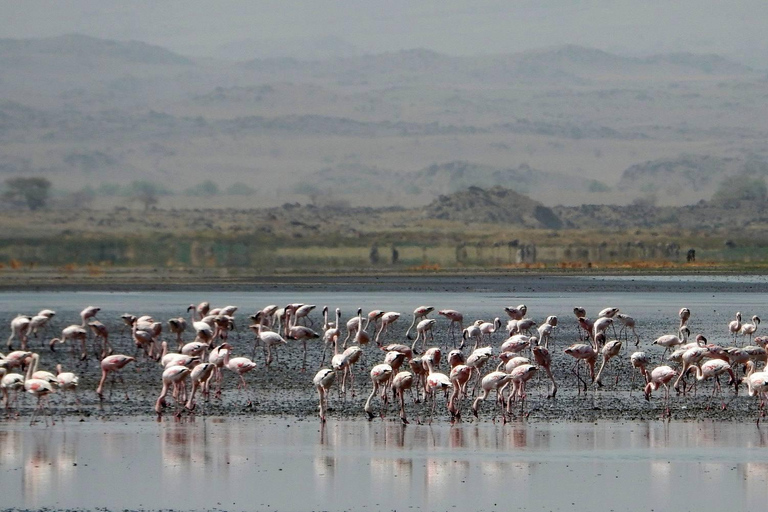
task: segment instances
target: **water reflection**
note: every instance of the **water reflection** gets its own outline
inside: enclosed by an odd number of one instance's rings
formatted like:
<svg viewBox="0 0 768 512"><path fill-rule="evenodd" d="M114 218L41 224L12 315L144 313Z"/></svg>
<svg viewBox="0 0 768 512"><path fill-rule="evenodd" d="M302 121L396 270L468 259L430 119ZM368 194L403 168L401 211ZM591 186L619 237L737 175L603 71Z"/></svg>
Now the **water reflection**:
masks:
<svg viewBox="0 0 768 512"><path fill-rule="evenodd" d="M218 419L211 418L189 422L82 423L41 430L14 423L0 423L0 496L9 497L8 507L92 508L108 504L112 508L159 508L168 496L173 496L175 508L210 508L229 504L229 508L280 506L298 510L311 508L316 499L327 509L360 508L363 497L377 497L373 509L419 506L423 508L490 508L510 492L522 506L545 503L550 507L568 508L577 489L611 479L613 489L582 498L584 506L600 506L596 500L606 493L638 508L650 508L663 502L671 506L694 506L680 500L680 486L712 485L724 490L736 507L764 503L768 490L768 431L742 424L641 422L637 423L558 424L476 424L403 426L395 422L340 421L321 425L314 421ZM563 493L550 493L552 481L558 481ZM126 481L142 493L121 489ZM647 489L638 497L636 488Z"/></svg>

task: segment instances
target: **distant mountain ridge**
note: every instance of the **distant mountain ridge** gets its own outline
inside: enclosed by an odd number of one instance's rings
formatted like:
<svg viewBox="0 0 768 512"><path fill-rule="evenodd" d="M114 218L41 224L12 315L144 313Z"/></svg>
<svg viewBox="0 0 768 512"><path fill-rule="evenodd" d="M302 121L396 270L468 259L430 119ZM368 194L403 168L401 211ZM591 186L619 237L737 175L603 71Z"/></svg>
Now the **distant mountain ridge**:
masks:
<svg viewBox="0 0 768 512"><path fill-rule="evenodd" d="M96 38L79 34L70 34L55 37L39 39L0 39L0 62L19 65L23 63L20 59L28 58L34 55L47 56L71 56L83 59L91 59L104 58L132 63L189 65L194 62L190 59L175 53L162 47L137 41L119 41Z"/></svg>

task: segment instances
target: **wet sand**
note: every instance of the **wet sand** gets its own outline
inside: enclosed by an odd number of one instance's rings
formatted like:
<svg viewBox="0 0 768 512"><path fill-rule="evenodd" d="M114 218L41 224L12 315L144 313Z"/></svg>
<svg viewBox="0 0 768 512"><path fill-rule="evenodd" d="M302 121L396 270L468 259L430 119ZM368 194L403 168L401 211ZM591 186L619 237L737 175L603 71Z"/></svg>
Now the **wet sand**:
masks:
<svg viewBox="0 0 768 512"><path fill-rule="evenodd" d="M745 317L768 309L768 300L764 294L743 292L767 283L762 277L748 278L719 278L714 282L695 282L706 291L689 292L690 277L663 282L664 292L639 292L634 288L637 280L613 279L613 290L594 291L588 278L577 291L564 290L555 292L489 290L482 281L473 281L470 290L445 292L432 289L392 291L388 288L372 291L296 290L289 288L244 292L179 291L175 292L25 292L0 294L0 325L8 325L17 312L32 314L46 306L59 311L54 320L57 331L49 330L38 339L31 338L30 347L41 352L40 369L53 370L57 362L80 375L79 395L82 405L79 413L72 395L57 393L51 400L53 413L78 418L117 418L127 415L150 415L159 390L161 369L156 362L141 358L120 373L125 383L116 382L111 399L109 384L103 403L94 392L101 374L93 341L88 342L90 357L83 363L72 357L69 342L51 353L46 343L66 325L79 322L78 311L93 302L104 308L98 317L110 328L110 340L116 352L133 355L137 351L129 333L119 318L121 313L150 314L162 321L174 316L186 316L185 305L206 299L216 304L239 304L239 329L229 337L237 355L252 357L260 366L245 376L250 386L248 395L236 389L237 377L225 371L223 399L202 403L198 414L223 415L291 415L302 418L316 416L317 398L310 381L323 362L322 342L309 340L306 368L302 372L302 344L294 341L278 349L275 362L266 369L262 347L254 348L254 335L247 327L247 315L266 304L302 301L319 304L313 315L317 326L321 321L319 310L323 304L342 307L344 321L355 313L357 306L402 311L402 316L389 333L382 336L382 343L412 343L403 336L412 317L410 309L424 303L460 309L470 318L504 318L503 306L527 302L531 317L539 320L551 313L561 317L553 348L553 369L559 388L555 399L546 399L550 384L543 371L528 387L528 400L512 417L525 416L528 421L619 419L654 419L664 411L661 391L654 394L650 403L642 398L640 375L632 370L628 355L636 349L645 350L658 365L663 350L650 344L658 335L677 330L676 312L684 304L694 311L690 324L695 334L704 333L712 343L730 344L725 327L736 309L743 310ZM576 322L570 309L578 303L593 312L612 303L618 305L637 319L641 343L637 349L631 341L626 342L621 356L610 360L603 379L605 386L578 392L572 358L563 354L562 349L577 340ZM742 386L738 395L724 384L722 394L712 398L712 383L706 382L694 394L672 400L671 414L674 419L710 419L755 421L757 403ZM330 397L330 417L355 418L362 416L362 406L370 389L368 369L383 359L383 353L372 344L364 348L364 363L355 369L354 393L340 398L335 385ZM446 330L447 322L441 317L429 346L441 346L445 355L457 341ZM19 415L28 417L34 405L32 397L23 397L18 406ZM425 413L423 404L407 404L410 417L422 417ZM481 421L489 421L493 411L492 400L482 406ZM443 398L439 398L439 421L447 421ZM507 336L497 332L491 344L497 349ZM469 402L464 404L464 419L470 421ZM391 407L387 419L396 421L396 413ZM161 336L173 346L172 336L166 332ZM720 292L716 286L738 291ZM325 352L325 367L332 354ZM185 341L192 341L193 335L188 331ZM380 409L380 401L374 400L374 407ZM250 399L254 407L244 407Z"/></svg>

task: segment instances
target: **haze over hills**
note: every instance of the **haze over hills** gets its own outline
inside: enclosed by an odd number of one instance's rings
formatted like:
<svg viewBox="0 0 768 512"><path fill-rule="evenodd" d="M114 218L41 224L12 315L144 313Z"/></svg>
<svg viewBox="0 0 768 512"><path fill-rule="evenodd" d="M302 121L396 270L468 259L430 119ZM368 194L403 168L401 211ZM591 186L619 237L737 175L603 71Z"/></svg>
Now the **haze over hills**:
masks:
<svg viewBox="0 0 768 512"><path fill-rule="evenodd" d="M448 56L424 48L365 55L335 39L302 60L283 57L238 61L194 58L141 42L119 42L74 34L52 38L0 41L0 172L0 180L15 176L46 176L57 188L68 190L141 180L160 182L174 195L162 196L159 207L274 206L293 201L340 201L354 206L421 205L462 188L504 185L548 206L593 203L627 204L652 197L661 204L691 203L710 198L724 179L742 175L745 166L764 165L768 158L767 74L715 54L667 53L638 58L572 45L500 55ZM213 194L189 196L185 191L209 179L222 190L245 183L253 192L228 198ZM116 200L105 193L100 191L90 206L114 208Z"/></svg>

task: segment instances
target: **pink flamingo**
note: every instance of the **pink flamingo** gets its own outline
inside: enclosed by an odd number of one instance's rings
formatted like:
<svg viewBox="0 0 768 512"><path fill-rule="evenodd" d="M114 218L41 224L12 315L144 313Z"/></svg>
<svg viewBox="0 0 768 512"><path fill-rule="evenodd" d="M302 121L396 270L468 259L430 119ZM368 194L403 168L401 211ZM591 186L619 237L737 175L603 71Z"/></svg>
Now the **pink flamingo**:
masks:
<svg viewBox="0 0 768 512"><path fill-rule="evenodd" d="M413 313L414 317L412 323L408 328L406 332L406 337L409 341L411 339L410 332L418 321L425 319L430 312L434 311L434 307L430 306L420 306L415 309Z"/></svg>
<svg viewBox="0 0 768 512"><path fill-rule="evenodd" d="M11 334L8 339L7 346L9 350L12 348L13 342L13 338L17 336L19 337L21 344L21 349L26 351L31 319L31 317L24 315L17 315L11 322Z"/></svg>
<svg viewBox="0 0 768 512"><path fill-rule="evenodd" d="M665 415L669 417L669 382L679 374L669 366L664 365L654 368L648 375L648 382L645 387L644 392L646 400L650 400L651 393L663 385L665 390Z"/></svg>
<svg viewBox="0 0 768 512"><path fill-rule="evenodd" d="M750 360L747 364L747 375L740 380L748 386L748 392L750 396L756 396L759 398L758 415L756 422L759 427L760 418L764 415L764 408L765 404L768 399L768 372L764 371L759 372L755 372L755 364Z"/></svg>
<svg viewBox="0 0 768 512"><path fill-rule="evenodd" d="M512 385L512 390L507 400L507 405L506 409L507 413L511 413L511 403L515 401L518 396L522 404L526 397L525 388L526 382L530 380L536 373L538 369L535 365L529 364L523 364L513 369L510 374Z"/></svg>
<svg viewBox="0 0 768 512"><path fill-rule="evenodd" d="M194 398L198 389L201 389L206 402L208 400L210 379L213 377L216 366L214 363L207 362L198 364L192 368L189 376L192 383L192 386L190 395L185 406L187 410L192 411L195 409L196 405Z"/></svg>
<svg viewBox="0 0 768 512"><path fill-rule="evenodd" d="M496 391L497 395L496 402L498 410L499 404L503 402L502 390L511 380L512 376L506 372L498 371L493 371L482 378L481 384L482 394L476 397L472 405L472 411L475 417L478 418L478 406L480 402L485 400L491 391ZM496 415L498 414L494 414L493 421L495 424ZM506 424L506 417L504 417L504 421Z"/></svg>
<svg viewBox="0 0 768 512"><path fill-rule="evenodd" d="M433 319L424 319L418 323L416 327L417 335L412 345L411 349L415 351L415 346L421 337L422 339L422 350L426 344L427 333L429 334L432 341L434 341L433 327L437 324L437 320Z"/></svg>
<svg viewBox="0 0 768 512"><path fill-rule="evenodd" d="M370 375L373 386L372 391L365 403L364 409L370 422L374 417L371 405L371 400L378 390L381 389L381 397L385 407L387 403L387 385L393 373L392 367L389 364L383 363L375 366L370 370Z"/></svg>
<svg viewBox="0 0 768 512"><path fill-rule="evenodd" d="M432 411L430 417L430 424L436 408L436 394L437 390L442 390L446 395L447 400L447 392L453 388L453 384L448 376L435 370L436 364L432 356L425 354L426 355L421 359L428 369L428 374L426 380L426 388L427 396L431 397L432 401Z"/></svg>
<svg viewBox="0 0 768 512"><path fill-rule="evenodd" d="M100 307L90 306L85 307L80 313L82 321L81 327L86 327L88 320L94 318L98 313L101 309Z"/></svg>
<svg viewBox="0 0 768 512"><path fill-rule="evenodd" d="M186 330L187 326L187 323L185 319L181 317L172 318L167 321L168 325L170 331L176 335L176 340L178 345L178 349L181 350L183 343L183 334Z"/></svg>
<svg viewBox="0 0 768 512"><path fill-rule="evenodd" d="M618 355L622 347L622 342L618 340L610 340L602 347L601 352L602 360L601 365L594 382L600 387L604 386L601 381L602 373L609 360ZM618 374L617 376L617 383L618 381Z"/></svg>
<svg viewBox="0 0 768 512"><path fill-rule="evenodd" d="M401 314L397 312L386 312L380 317L381 325L376 333L375 340L378 346L382 346L379 340L382 333L387 333L389 326L398 320Z"/></svg>
<svg viewBox="0 0 768 512"><path fill-rule="evenodd" d="M313 379L313 384L319 395L319 414L321 422L325 424L326 418L325 414L327 409L328 392L335 379L336 375L333 370L325 368L318 371Z"/></svg>
<svg viewBox="0 0 768 512"><path fill-rule="evenodd" d="M162 374L162 387L161 392L155 404L155 411L158 415L158 421L161 417L163 408L165 407L165 398L171 386L174 386L174 397L177 403L177 411L175 415L179 417L181 412L179 405L179 388L183 385L191 370L184 366L175 365L165 369Z"/></svg>
<svg viewBox="0 0 768 512"><path fill-rule="evenodd" d="M87 357L86 346L87 332L83 326L73 324L63 329L60 338L53 338L49 343L50 349L55 352L55 343L63 344L68 340L73 340L72 350L73 358L76 350L76 348L73 341L80 341L81 345L81 352L80 359L84 361Z"/></svg>
<svg viewBox="0 0 768 512"><path fill-rule="evenodd" d="M455 346L455 337L457 332L463 331L463 314L458 311L450 309L438 310L438 315L444 316L446 318L450 321L448 332L454 339L454 348Z"/></svg>
<svg viewBox="0 0 768 512"><path fill-rule="evenodd" d="M109 342L109 332L106 326L102 322L95 320L88 323L88 326L93 333L95 338L100 338L103 340L103 344L101 354L102 359L113 352L112 348Z"/></svg>
<svg viewBox="0 0 768 512"><path fill-rule="evenodd" d="M400 419L403 424L407 424L409 423L406 417L406 414L404 402L404 392L407 390L412 389L414 378L413 374L407 371L403 371L396 374L392 381L392 388L394 393L400 404Z"/></svg>
<svg viewBox="0 0 768 512"><path fill-rule="evenodd" d="M108 356L101 360L100 364L102 371L102 376L98 385L96 392L100 399L103 400L103 388L109 373L117 372L129 363L135 361L134 357L118 354ZM126 392L126 400L129 399L127 391ZM114 387L114 374L113 377L113 383L112 387ZM111 388L110 390L110 398L111 396Z"/></svg>
<svg viewBox="0 0 768 512"><path fill-rule="evenodd" d="M535 363L544 369L552 382L552 387L546 398L554 398L557 391L557 385L551 367L551 355L547 348L537 345L533 345L531 348Z"/></svg>
<svg viewBox="0 0 768 512"><path fill-rule="evenodd" d="M230 358L230 353L228 350L224 357L224 366L229 370L235 373L240 377L243 391L247 397L247 384L243 375L257 367L256 363L245 357L240 357ZM249 397L246 406L251 408L252 402Z"/></svg>
<svg viewBox="0 0 768 512"><path fill-rule="evenodd" d="M580 376L578 371L579 367L579 363L583 360L589 369L591 381L594 381L595 375L595 364L598 355L592 345L584 344L573 344L564 350L564 353L575 358L576 362L572 370L577 377L580 383L584 385L584 391L586 392L588 388L587 384ZM579 386L579 395L581 390L581 386Z"/></svg>
<svg viewBox="0 0 768 512"><path fill-rule="evenodd" d="M79 378L74 372L62 372L62 364L57 364L56 369L57 369L57 373L56 377L59 389L63 391L69 391L73 393L75 397L76 404L80 407L80 401L77 393L77 389L79 382Z"/></svg>

